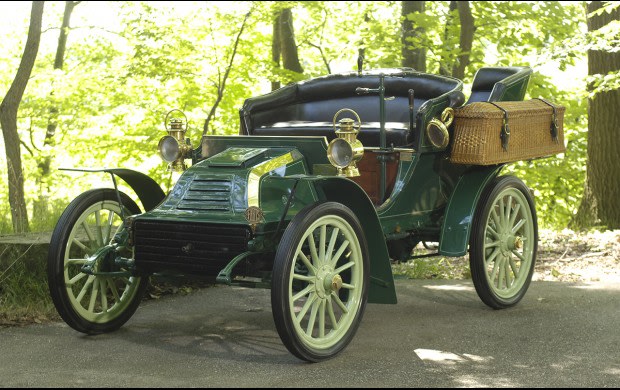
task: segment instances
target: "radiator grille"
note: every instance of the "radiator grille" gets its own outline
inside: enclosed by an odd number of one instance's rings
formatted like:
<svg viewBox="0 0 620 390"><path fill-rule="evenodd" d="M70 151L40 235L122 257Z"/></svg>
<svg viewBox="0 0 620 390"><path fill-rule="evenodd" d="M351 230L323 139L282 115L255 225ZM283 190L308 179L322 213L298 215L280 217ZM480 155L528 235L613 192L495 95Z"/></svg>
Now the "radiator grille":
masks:
<svg viewBox="0 0 620 390"><path fill-rule="evenodd" d="M144 220L136 220L133 227L133 237L136 266L142 270L152 272L164 270L193 271L209 275L215 275L236 256L246 251L250 235L249 229L245 226L224 225L199 223L167 222Z"/></svg>
<svg viewBox="0 0 620 390"><path fill-rule="evenodd" d="M192 182L177 206L177 209L185 210L206 211L215 211L226 212L231 210L231 197L232 181L227 179L202 177L199 176L194 178Z"/></svg>

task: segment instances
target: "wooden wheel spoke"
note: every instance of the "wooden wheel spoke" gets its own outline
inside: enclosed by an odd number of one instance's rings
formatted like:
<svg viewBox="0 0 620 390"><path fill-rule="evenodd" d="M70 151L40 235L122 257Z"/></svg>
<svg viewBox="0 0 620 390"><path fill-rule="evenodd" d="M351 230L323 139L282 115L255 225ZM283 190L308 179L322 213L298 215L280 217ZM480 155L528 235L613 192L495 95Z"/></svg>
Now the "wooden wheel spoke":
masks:
<svg viewBox="0 0 620 390"><path fill-rule="evenodd" d="M350 243L348 240L345 240L331 259L331 261L330 266L334 267L337 263L343 253L348 247Z"/></svg>
<svg viewBox="0 0 620 390"><path fill-rule="evenodd" d="M320 301L314 301L311 310L309 319L307 324L306 333L308 336L312 336L313 331L316 320L316 316L318 311L318 309L321 303Z"/></svg>
<svg viewBox="0 0 620 390"><path fill-rule="evenodd" d="M301 258L302 261L308 270L312 275L315 275L316 273L316 269L315 267L304 253L300 250L298 254L299 258Z"/></svg>
<svg viewBox="0 0 620 390"><path fill-rule="evenodd" d="M332 291L331 296L332 298L344 313L348 313L348 309L347 308L334 291Z"/></svg>
<svg viewBox="0 0 620 390"><path fill-rule="evenodd" d="M339 228L335 227L332 231L331 235L326 254L326 258L325 262L328 264L331 264L333 252L335 245L339 232Z"/></svg>
<svg viewBox="0 0 620 390"><path fill-rule="evenodd" d="M326 249L326 244L327 226L323 224L320 228L319 245L319 258L322 265L325 261Z"/></svg>
<svg viewBox="0 0 620 390"><path fill-rule="evenodd" d="M327 302L328 316L329 316L333 330L338 330L338 323L333 309L331 296L329 296Z"/></svg>
<svg viewBox="0 0 620 390"><path fill-rule="evenodd" d="M312 294L307 300L302 308L296 318L297 323L300 323L301 321L305 316L308 310L312 305L314 302L318 297L316 294Z"/></svg>
<svg viewBox="0 0 620 390"><path fill-rule="evenodd" d="M298 300L303 297L309 293L315 288L313 284L311 284L307 286L302 290L296 294L292 297L292 302L294 302Z"/></svg>

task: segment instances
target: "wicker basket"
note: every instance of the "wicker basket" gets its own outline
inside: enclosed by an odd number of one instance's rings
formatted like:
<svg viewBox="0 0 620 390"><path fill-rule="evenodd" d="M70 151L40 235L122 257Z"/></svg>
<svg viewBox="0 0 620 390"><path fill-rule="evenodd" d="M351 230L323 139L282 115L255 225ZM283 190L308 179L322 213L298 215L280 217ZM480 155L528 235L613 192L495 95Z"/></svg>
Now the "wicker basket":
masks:
<svg viewBox="0 0 620 390"><path fill-rule="evenodd" d="M489 165L543 157L565 152L563 126L564 106L556 106L546 100L538 99L533 99L526 101L511 101L491 103L487 102L478 102L469 104L455 111L454 128L454 134L450 159L452 163L483 165ZM554 115L556 125L554 130Z"/></svg>

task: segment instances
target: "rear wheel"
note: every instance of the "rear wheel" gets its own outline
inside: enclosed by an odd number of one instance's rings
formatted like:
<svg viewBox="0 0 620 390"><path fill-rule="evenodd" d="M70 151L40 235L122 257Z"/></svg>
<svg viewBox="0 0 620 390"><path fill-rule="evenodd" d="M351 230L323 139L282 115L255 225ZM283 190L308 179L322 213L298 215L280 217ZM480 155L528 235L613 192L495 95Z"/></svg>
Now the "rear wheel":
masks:
<svg viewBox="0 0 620 390"><path fill-rule="evenodd" d="M120 276L90 275L83 273L81 269L91 255L108 244L118 230L122 228L121 207L125 208L125 215L140 214L138 206L126 194L121 193L122 207L119 203L116 192L110 189L98 189L85 192L72 201L60 217L52 236L48 258L48 283L52 299L59 314L68 325L81 332L91 334L102 333L116 330L126 322L137 309L147 285L147 279L133 276ZM122 255L128 258L133 258L132 250L126 249Z"/></svg>
<svg viewBox="0 0 620 390"><path fill-rule="evenodd" d="M484 303L495 309L507 308L519 302L527 291L533 274L536 258L538 234L537 227L536 212L531 194L523 182L514 176L502 176L494 180L486 189L480 199L473 225L470 243L470 266L474 285L479 296Z"/></svg>
<svg viewBox="0 0 620 390"><path fill-rule="evenodd" d="M359 221L350 209L338 203L331 202L309 206L296 215L285 231L277 251L274 263L271 300L274 319L280 337L289 351L300 359L313 362L329 359L344 349L352 339L362 318L367 298L369 262L366 240Z"/></svg>

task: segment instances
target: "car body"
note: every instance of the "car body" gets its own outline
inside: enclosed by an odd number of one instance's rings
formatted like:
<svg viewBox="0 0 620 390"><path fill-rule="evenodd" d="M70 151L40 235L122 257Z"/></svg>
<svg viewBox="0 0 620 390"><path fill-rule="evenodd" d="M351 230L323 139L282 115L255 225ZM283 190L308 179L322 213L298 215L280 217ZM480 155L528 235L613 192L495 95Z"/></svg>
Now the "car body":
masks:
<svg viewBox="0 0 620 390"><path fill-rule="evenodd" d="M312 362L334 357L351 341L361 320L366 303L397 303L390 262L408 260L418 242L437 242L437 256L463 256L469 251L474 284L481 299L495 309L513 306L523 297L531 280L536 253L537 230L536 213L529 189L516 177L498 175L504 164L485 166L450 162L453 109L478 101L520 101L524 97L531 70L526 67L481 68L475 76L469 100L465 102L462 80L419 72L409 68L383 69L330 75L292 84L267 94L247 99L240 110L240 134L231 136L206 135L195 148L185 137L184 121L174 118L159 145L161 156L183 173L167 195L153 179L133 170L121 168L101 169L111 174L115 188L87 191L68 206L53 235L48 268L51 295L62 317L72 327L84 333L101 333L117 329L133 315L150 275L164 273L206 277L223 284L271 288L274 321L282 341L295 357ZM137 193L144 210L117 189L116 178L124 179Z"/></svg>

